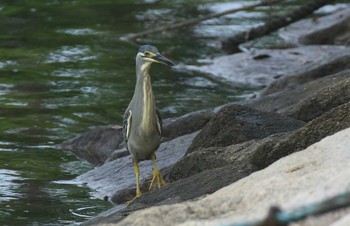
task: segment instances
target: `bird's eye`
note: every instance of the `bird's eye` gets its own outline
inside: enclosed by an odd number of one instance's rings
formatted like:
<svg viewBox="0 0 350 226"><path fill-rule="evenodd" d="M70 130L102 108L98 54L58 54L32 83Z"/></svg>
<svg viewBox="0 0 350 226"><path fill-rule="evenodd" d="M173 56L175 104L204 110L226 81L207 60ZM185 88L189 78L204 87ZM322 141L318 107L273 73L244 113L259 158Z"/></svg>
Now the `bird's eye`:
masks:
<svg viewBox="0 0 350 226"><path fill-rule="evenodd" d="M150 56L150 52L146 51L145 50L144 54L147 58L148 57Z"/></svg>

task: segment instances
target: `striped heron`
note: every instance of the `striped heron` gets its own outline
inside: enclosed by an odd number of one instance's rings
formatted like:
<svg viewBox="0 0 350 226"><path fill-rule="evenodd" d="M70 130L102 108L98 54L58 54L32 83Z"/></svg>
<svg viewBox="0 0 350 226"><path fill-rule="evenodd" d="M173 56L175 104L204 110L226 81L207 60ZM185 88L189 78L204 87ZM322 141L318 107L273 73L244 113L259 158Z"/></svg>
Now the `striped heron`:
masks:
<svg viewBox="0 0 350 226"><path fill-rule="evenodd" d="M149 45L144 45L140 47L136 56L136 83L133 97L126 110L124 116L124 120L123 129L126 146L132 156L134 169L136 178L136 196L131 200L126 203L129 204L142 195L140 188L139 175L139 169L138 162L151 159L153 163L153 176L149 187L149 191L153 186L156 179L159 187L165 183L159 171L156 161L156 156L155 152L159 146L162 132L162 122L160 114L156 107L152 89L151 78L149 71L152 63L159 63L171 66L175 65L172 61L161 55L156 47Z"/></svg>

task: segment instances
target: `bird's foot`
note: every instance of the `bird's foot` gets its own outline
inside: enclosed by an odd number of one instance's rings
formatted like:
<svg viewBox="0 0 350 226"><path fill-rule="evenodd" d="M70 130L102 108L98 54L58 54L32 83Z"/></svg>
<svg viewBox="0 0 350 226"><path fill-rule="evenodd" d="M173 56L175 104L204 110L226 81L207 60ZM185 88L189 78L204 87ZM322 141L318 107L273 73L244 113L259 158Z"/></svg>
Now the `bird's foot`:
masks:
<svg viewBox="0 0 350 226"><path fill-rule="evenodd" d="M157 179L158 188L159 188L163 185L166 184L166 183L160 174L159 170L158 169L154 169L153 172L153 176L149 187L149 191L151 190L156 179Z"/></svg>
<svg viewBox="0 0 350 226"><path fill-rule="evenodd" d="M137 191L135 197L132 199L124 203L127 205L129 205L133 202L140 197L141 197L142 193L139 191Z"/></svg>

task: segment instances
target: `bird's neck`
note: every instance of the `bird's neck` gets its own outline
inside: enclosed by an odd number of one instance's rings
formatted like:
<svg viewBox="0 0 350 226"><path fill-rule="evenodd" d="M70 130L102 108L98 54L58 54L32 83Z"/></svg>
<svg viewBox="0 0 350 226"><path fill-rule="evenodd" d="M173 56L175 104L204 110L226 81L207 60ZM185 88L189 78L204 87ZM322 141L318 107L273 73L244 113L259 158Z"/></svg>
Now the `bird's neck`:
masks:
<svg viewBox="0 0 350 226"><path fill-rule="evenodd" d="M144 64L143 67L142 67L137 70L141 74L137 74L137 80L135 90L135 94L133 95L138 95L137 97L135 96L133 97L137 100L139 100L139 103L136 103L136 108L140 109L139 110L139 117L137 117L141 119L140 125L144 128L148 128L153 125L155 125L155 120L156 111L155 102L152 89L151 78L149 74L150 65L145 66Z"/></svg>

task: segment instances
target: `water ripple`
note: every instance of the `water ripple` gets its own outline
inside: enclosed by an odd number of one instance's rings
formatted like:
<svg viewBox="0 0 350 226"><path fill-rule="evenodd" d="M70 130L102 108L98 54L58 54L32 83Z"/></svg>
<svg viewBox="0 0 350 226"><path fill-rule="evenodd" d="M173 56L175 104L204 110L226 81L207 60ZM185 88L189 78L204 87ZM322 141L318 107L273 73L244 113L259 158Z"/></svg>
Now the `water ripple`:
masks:
<svg viewBox="0 0 350 226"><path fill-rule="evenodd" d="M17 171L5 169L0 169L0 182L1 180L0 187L0 200L3 201L7 201L21 198L21 194L16 192L15 190L19 188L20 185L17 183L13 181L17 181L22 179L19 177L19 173Z"/></svg>
<svg viewBox="0 0 350 226"><path fill-rule="evenodd" d="M93 55L92 54L90 48L87 46L82 45L78 45L76 46L64 46L57 50L53 52L49 53L48 60L47 58L46 63L59 63L72 62L85 61L92 60L97 58L97 56Z"/></svg>
<svg viewBox="0 0 350 226"><path fill-rule="evenodd" d="M58 33L62 33L72 35L101 35L106 34L106 32L98 31L95 30L90 28L81 28L77 29L65 29L57 30Z"/></svg>
<svg viewBox="0 0 350 226"><path fill-rule="evenodd" d="M0 63L0 68L3 68L9 65L13 65L17 64L17 62L8 60L9 61L1 62Z"/></svg>

